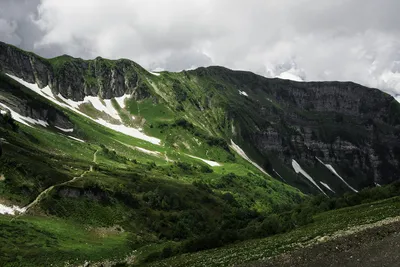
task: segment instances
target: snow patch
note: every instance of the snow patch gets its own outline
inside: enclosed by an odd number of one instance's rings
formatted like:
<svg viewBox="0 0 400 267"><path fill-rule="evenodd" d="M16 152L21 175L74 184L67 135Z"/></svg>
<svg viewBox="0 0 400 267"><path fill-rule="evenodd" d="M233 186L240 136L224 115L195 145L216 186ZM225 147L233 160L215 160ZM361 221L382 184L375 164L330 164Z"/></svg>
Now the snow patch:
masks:
<svg viewBox="0 0 400 267"><path fill-rule="evenodd" d="M375 182L375 186L377 187L381 187L381 185Z"/></svg>
<svg viewBox="0 0 400 267"><path fill-rule="evenodd" d="M347 187L348 187L353 191L356 193L358 193L358 191L349 185L336 171L333 167L332 165L328 164L326 164L321 160L317 157L316 158L317 160L327 168L344 183L345 183Z"/></svg>
<svg viewBox="0 0 400 267"><path fill-rule="evenodd" d="M160 72L165 71L165 69L160 67L158 67L152 70L154 72Z"/></svg>
<svg viewBox="0 0 400 267"><path fill-rule="evenodd" d="M91 118L78 110L79 105L83 103L83 101L78 102L70 100L65 98L60 94L59 93L57 97L63 101L64 102L61 102L57 99L56 99L51 91L51 90L47 85L45 88L41 89L35 84L28 83L21 79L9 74L6 75L8 76L24 86L45 98L50 101L60 106L71 110L75 112L88 118Z"/></svg>
<svg viewBox="0 0 400 267"><path fill-rule="evenodd" d="M213 167L220 166L222 165L217 162L208 160L207 160L194 156L186 154L188 156L192 158L200 160Z"/></svg>
<svg viewBox="0 0 400 267"><path fill-rule="evenodd" d="M83 100L85 101L76 101L69 99L68 99L64 97L63 97L60 93L56 96L69 106L73 108L74 110L78 110L80 105L84 104L87 101ZM55 99L54 96L53 94L53 99ZM59 102L58 100L57 102Z"/></svg>
<svg viewBox="0 0 400 267"><path fill-rule="evenodd" d="M149 73L156 76L160 76L160 73L156 72L148 71Z"/></svg>
<svg viewBox="0 0 400 267"><path fill-rule="evenodd" d="M25 208L21 208L15 205L11 206L7 206L3 204L0 204L0 214L6 215L4 214L15 215L17 213L23 213L27 210Z"/></svg>
<svg viewBox="0 0 400 267"><path fill-rule="evenodd" d="M113 118L120 121L121 119L118 113L113 106L111 100L108 99L104 100L104 105L103 103L100 99L99 97L87 96L86 95L83 102L86 103L91 103L95 109L99 110L97 111L103 112L107 114Z"/></svg>
<svg viewBox="0 0 400 267"><path fill-rule="evenodd" d="M40 125L44 127L46 127L49 125L46 121L33 119L33 118L23 116L13 110L4 104L0 102L0 106L6 109L10 110L11 115L14 120L23 124L27 126L32 127L31 124L35 124Z"/></svg>
<svg viewBox="0 0 400 267"><path fill-rule="evenodd" d="M239 94L244 96L248 97L248 94L244 91L240 91L239 89Z"/></svg>
<svg viewBox="0 0 400 267"><path fill-rule="evenodd" d="M66 136L76 141L83 143L85 143L85 141L72 136L68 136L68 135Z"/></svg>
<svg viewBox="0 0 400 267"><path fill-rule="evenodd" d="M141 132L137 129L128 127L124 125L117 125L109 123L102 119L97 119L96 122L106 127L119 132L135 138L141 139L157 145L160 145L161 141L160 139L153 137L148 136Z"/></svg>
<svg viewBox="0 0 400 267"><path fill-rule="evenodd" d="M11 78L40 95L56 104L60 106L71 110L83 116L92 120L97 123L102 125L110 129L120 132L129 136L150 142L154 144L160 145L161 141L160 139L148 136L140 132L138 129L127 127L123 125L118 125L112 124L107 122L102 119L95 119L89 116L78 110L79 106L80 105L89 101L89 99L93 100L100 109L100 103L102 109L106 107L100 102L98 97L85 97L85 101L75 101L66 99L59 94L58 98L62 100L63 102L58 101L51 92L50 88L46 87L44 89L40 89L36 84L31 84L24 81L14 76L6 74ZM20 123L30 126L23 121ZM51 94L50 96L47 94Z"/></svg>
<svg viewBox="0 0 400 267"><path fill-rule="evenodd" d="M321 184L330 191L334 193L336 192L330 188L328 184L325 183L320 181Z"/></svg>
<svg viewBox="0 0 400 267"><path fill-rule="evenodd" d="M149 150L139 147L135 147L135 149L144 153L155 156L160 156L161 154L161 153L157 151L153 151Z"/></svg>
<svg viewBox="0 0 400 267"><path fill-rule="evenodd" d="M126 99L128 99L132 96L130 95L124 94L126 95L122 95L124 96L114 98L120 107L123 109L126 107L125 103Z"/></svg>
<svg viewBox="0 0 400 267"><path fill-rule="evenodd" d="M284 72L282 73L278 76L276 77L282 79L295 81L302 82L303 80L302 78L292 73L288 72Z"/></svg>
<svg viewBox="0 0 400 267"><path fill-rule="evenodd" d="M107 99L108 100L104 100L104 101L106 105L107 112L106 113L110 115L112 117L118 120L122 120L121 119L118 113L118 112L114 107L111 100Z"/></svg>
<svg viewBox="0 0 400 267"><path fill-rule="evenodd" d="M257 168L262 172L267 175L269 176L269 174L262 168L256 163L251 160L242 149L231 140L231 144L230 147L243 158L249 162Z"/></svg>
<svg viewBox="0 0 400 267"><path fill-rule="evenodd" d="M292 160L292 166L296 173L300 173L305 177L320 190L323 194L327 196L325 192L321 189L311 176L299 165L299 163L293 159Z"/></svg>
<svg viewBox="0 0 400 267"><path fill-rule="evenodd" d="M0 110L0 114L4 115L7 114L7 111L4 110Z"/></svg>
<svg viewBox="0 0 400 267"><path fill-rule="evenodd" d="M58 129L58 130L62 130L61 131L70 133L74 131L73 127L72 129L67 129L56 126L54 127Z"/></svg>
<svg viewBox="0 0 400 267"><path fill-rule="evenodd" d="M91 103L94 108L101 112L103 112L107 113L107 109L100 100L100 98L98 97L91 96L87 96L84 98L84 102L89 103Z"/></svg>

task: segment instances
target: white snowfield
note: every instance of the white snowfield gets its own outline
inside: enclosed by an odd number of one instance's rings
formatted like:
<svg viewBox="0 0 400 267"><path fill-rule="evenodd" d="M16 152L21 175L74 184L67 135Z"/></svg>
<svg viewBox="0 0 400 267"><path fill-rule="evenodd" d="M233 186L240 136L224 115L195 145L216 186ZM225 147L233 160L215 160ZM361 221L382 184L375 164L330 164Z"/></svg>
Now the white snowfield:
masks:
<svg viewBox="0 0 400 267"><path fill-rule="evenodd" d="M67 103L66 104L74 109L78 109L80 105L85 103L85 99L84 101L76 101L69 99L65 98L59 93L57 96L57 98L61 99L63 103ZM51 91L49 87L48 86L44 88L47 90L50 90L50 98L56 100L58 104L59 103L62 103L55 98ZM53 101L53 102L57 103L54 101Z"/></svg>
<svg viewBox="0 0 400 267"><path fill-rule="evenodd" d="M67 137L79 142L84 143L85 143L85 141L72 136L68 136L67 134Z"/></svg>
<svg viewBox="0 0 400 267"><path fill-rule="evenodd" d="M120 107L124 109L126 107L125 100L129 99L129 97L130 99L132 95L128 95L126 94L120 97L116 97L115 99Z"/></svg>
<svg viewBox="0 0 400 267"><path fill-rule="evenodd" d="M334 193L337 193L335 191L331 189L329 185L325 183L320 181L321 184L330 191Z"/></svg>
<svg viewBox="0 0 400 267"><path fill-rule="evenodd" d="M4 115L8 112L6 110L0 110L0 114Z"/></svg>
<svg viewBox="0 0 400 267"><path fill-rule="evenodd" d="M74 129L73 128L69 129L62 128L57 126L54 127L57 128L57 129L62 131L65 132L70 133L74 131Z"/></svg>
<svg viewBox="0 0 400 267"><path fill-rule="evenodd" d="M240 91L239 89L239 94L244 96L248 97L248 94L244 91Z"/></svg>
<svg viewBox="0 0 400 267"><path fill-rule="evenodd" d="M270 176L265 170L256 163L251 160L246 154L238 145L234 143L232 139L231 138L231 143L230 147L243 158L249 162L257 168L262 172L267 175Z"/></svg>
<svg viewBox="0 0 400 267"><path fill-rule="evenodd" d="M157 156L161 156L161 153L157 151L153 151L149 150L139 147L136 146L135 149L139 151L150 155Z"/></svg>
<svg viewBox="0 0 400 267"><path fill-rule="evenodd" d="M213 167L220 166L221 166L221 164L217 162L203 159L192 155L186 154L188 156L192 158L200 160Z"/></svg>
<svg viewBox="0 0 400 267"><path fill-rule="evenodd" d="M25 208L21 208L17 206L14 205L10 207L3 204L0 204L0 214L4 215L6 214L11 215L15 215L17 213L23 213L27 210Z"/></svg>
<svg viewBox="0 0 400 267"><path fill-rule="evenodd" d="M316 158L317 160L327 168L336 176L344 183L345 183L347 187L348 187L353 191L356 193L358 193L358 191L349 185L336 171L333 167L333 166L329 164L325 164L322 160L317 157Z"/></svg>
<svg viewBox="0 0 400 267"><path fill-rule="evenodd" d="M296 173L300 173L305 177L320 190L323 194L327 196L325 192L321 189L311 176L298 164L296 160L292 159L292 166Z"/></svg>
<svg viewBox="0 0 400 267"><path fill-rule="evenodd" d="M288 72L284 72L282 73L278 76L276 77L282 79L295 81L302 82L303 80L303 79L296 75L292 73Z"/></svg>
<svg viewBox="0 0 400 267"><path fill-rule="evenodd" d="M111 117L119 121L121 121L121 119L116 109L114 108L110 99L106 100L103 100L105 104L105 105L101 102L99 97L90 96L86 96L84 99L83 103L91 103L94 108L101 112L103 112L110 116Z"/></svg>
<svg viewBox="0 0 400 267"><path fill-rule="evenodd" d="M161 141L160 139L153 137L148 136L143 133L138 129L129 127L126 126L121 124L119 125L112 124L100 118L101 119L93 120L96 122L108 128L127 135L136 138L147 141L154 144L159 145L160 145Z"/></svg>
<svg viewBox="0 0 400 267"><path fill-rule="evenodd" d="M49 124L46 122L42 120L39 120L33 119L29 117L23 116L13 110L4 104L2 103L0 103L0 107L4 108L9 110L13 119L27 126L32 127L32 124L40 125L44 127L47 127Z"/></svg>
<svg viewBox="0 0 400 267"><path fill-rule="evenodd" d="M160 73L156 72L148 71L149 73L156 76L160 76Z"/></svg>
<svg viewBox="0 0 400 267"><path fill-rule="evenodd" d="M112 124L102 119L96 119L89 116L85 114L79 110L79 105L90 102L96 109L103 111L110 115L112 117L117 118L118 114L118 120L121 120L118 113L112 105L111 100L103 100L107 104L105 105L102 104L98 97L85 97L85 101L74 101L63 97L59 94L56 99L51 90L47 85L45 88L41 89L35 84L28 83L23 80L12 75L6 74L11 78L40 95L52 102L60 106L71 110L94 121L95 122L104 126L108 128L122 133L135 138L150 142L157 145L161 145L161 140L157 138L148 136L138 130L138 129L125 126L121 124ZM58 100L59 98L62 102Z"/></svg>

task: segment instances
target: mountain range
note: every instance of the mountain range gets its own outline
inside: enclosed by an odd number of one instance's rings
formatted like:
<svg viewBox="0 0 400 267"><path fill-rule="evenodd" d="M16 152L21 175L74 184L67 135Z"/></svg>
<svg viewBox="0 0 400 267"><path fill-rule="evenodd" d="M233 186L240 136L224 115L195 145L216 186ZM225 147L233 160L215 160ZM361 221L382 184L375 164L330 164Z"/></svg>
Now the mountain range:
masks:
<svg viewBox="0 0 400 267"><path fill-rule="evenodd" d="M251 221L257 225L261 217L288 209L313 195L325 198L333 198L392 183L400 179L400 103L387 93L350 82L305 82L263 77L250 72L232 70L217 66L178 72L149 72L129 59L111 60L100 58L85 60L66 55L48 59L0 42L0 135L1 139L0 168L0 214L25 217L19 226L9 225L8 237L19 231L33 238L17 244L26 258L37 254L39 249L44 249L49 262L63 262L72 258L97 260L126 254L134 249L189 240L214 231L248 229ZM81 251L70 249L70 242L79 243L87 233L80 229L67 242L68 236L56 237L59 229L76 229L78 224L101 236L110 237L103 248L94 252L84 245ZM12 252L4 250L0 261L23 262ZM41 246L29 245L31 240L41 240ZM99 240L89 239L90 246L97 247Z"/></svg>

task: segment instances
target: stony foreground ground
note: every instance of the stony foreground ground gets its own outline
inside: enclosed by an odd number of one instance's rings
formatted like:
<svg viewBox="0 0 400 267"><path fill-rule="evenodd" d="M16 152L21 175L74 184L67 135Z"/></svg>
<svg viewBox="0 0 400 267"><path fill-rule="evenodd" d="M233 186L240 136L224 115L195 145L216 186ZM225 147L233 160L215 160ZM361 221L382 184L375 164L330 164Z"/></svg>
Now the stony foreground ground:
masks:
<svg viewBox="0 0 400 267"><path fill-rule="evenodd" d="M290 267L294 266L301 267L400 267L400 222L399 218L394 218L369 225L362 226L353 229L340 232L333 236L320 238L317 243L295 251L262 261L244 265L241 267Z"/></svg>

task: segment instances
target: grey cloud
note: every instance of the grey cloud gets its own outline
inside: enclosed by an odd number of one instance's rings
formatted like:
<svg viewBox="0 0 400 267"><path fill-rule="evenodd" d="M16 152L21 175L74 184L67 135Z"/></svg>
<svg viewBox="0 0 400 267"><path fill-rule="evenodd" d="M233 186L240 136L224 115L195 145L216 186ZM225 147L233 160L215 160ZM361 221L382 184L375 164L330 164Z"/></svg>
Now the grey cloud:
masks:
<svg viewBox="0 0 400 267"><path fill-rule="evenodd" d="M397 14L400 9L400 2L396 0L377 1L373 0L283 0L279 1L241 0L101 0L72 0L66 1L44 0L3 0L0 4L0 39L48 57L66 53L76 57L91 58L98 56L113 58L131 58L149 69L161 68L173 71L199 66L222 65L232 68L250 70L266 76L297 77L308 80L350 80L374 87L378 87L395 95L400 93L400 18Z"/></svg>
<svg viewBox="0 0 400 267"><path fill-rule="evenodd" d="M32 19L37 13L37 7L41 0L2 0L0 3L0 39L4 41L18 46L24 49L33 50L33 43L40 38L41 33L38 27L32 23Z"/></svg>

